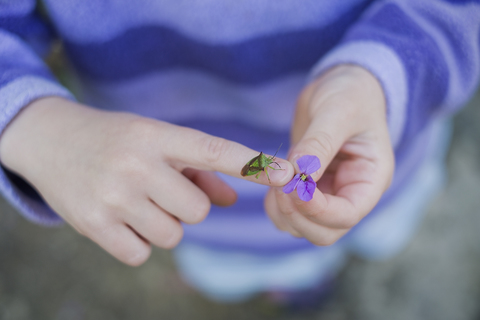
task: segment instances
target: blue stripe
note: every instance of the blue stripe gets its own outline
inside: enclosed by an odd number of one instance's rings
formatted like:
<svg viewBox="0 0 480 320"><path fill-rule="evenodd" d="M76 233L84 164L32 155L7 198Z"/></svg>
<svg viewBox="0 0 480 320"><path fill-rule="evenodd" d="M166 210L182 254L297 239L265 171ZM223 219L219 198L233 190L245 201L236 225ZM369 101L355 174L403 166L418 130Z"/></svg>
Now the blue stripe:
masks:
<svg viewBox="0 0 480 320"><path fill-rule="evenodd" d="M146 26L132 29L109 41L102 43L79 44L66 40L66 48L80 74L94 79L107 81L124 80L157 71L164 71L179 68L199 70L234 82L248 84L257 84L286 75L307 70L325 53L336 44L352 22L356 20L367 5L363 3L353 8L334 23L317 29L311 29L265 36L234 44L222 45L210 45L195 40L163 26Z"/></svg>
<svg viewBox="0 0 480 320"><path fill-rule="evenodd" d="M40 66L36 67L28 66L20 66L4 65L0 62L0 88L5 86L9 83L15 80L24 76L37 76L51 80L55 81L55 79L47 69Z"/></svg>
<svg viewBox="0 0 480 320"><path fill-rule="evenodd" d="M23 38L30 38L34 37L41 38L47 40L51 40L54 33L50 26L43 21L36 13L32 13L24 16L16 16L0 17L0 29L3 29L12 33L14 33Z"/></svg>
<svg viewBox="0 0 480 320"><path fill-rule="evenodd" d="M454 4L464 5L467 4L480 4L480 1L478 0L446 0L446 2Z"/></svg>
<svg viewBox="0 0 480 320"><path fill-rule="evenodd" d="M243 221L249 221L253 224L259 223L263 223L270 218L265 217L264 206L264 195L261 194L257 197L247 197L239 198L237 202L232 206L227 208L219 207L212 205L211 211L204 221L198 225L184 225L185 230L183 242L189 242L208 247L212 249L221 250L231 250L244 251L268 254L275 254L312 248L315 246L303 238L295 238L283 233L279 231L274 239L257 234L250 238L236 238L235 235L228 237L223 236L219 238L214 234L209 235L204 231L198 233L198 228L206 228L211 230L212 226L206 226L212 222L215 226L215 220L220 219L220 224L227 220L231 221L230 225L225 226L229 231L240 227L234 223L240 219Z"/></svg>
<svg viewBox="0 0 480 320"><path fill-rule="evenodd" d="M204 120L197 120L193 121L185 121L177 123L178 125L195 129L206 133L212 135L224 138L228 140L237 142L255 150L266 152L269 152L266 147L272 150L276 150L281 143L282 145L280 153L285 153L289 148L290 133L286 131L277 131L260 128L238 122L230 121ZM273 113L271 117L276 117ZM251 117L255 117L254 113Z"/></svg>
<svg viewBox="0 0 480 320"><path fill-rule="evenodd" d="M346 41L353 40L372 40L382 42L394 49L401 59L408 74L408 120L404 133L404 141L414 137L427 123L435 110L445 98L448 88L449 70L441 52L432 38L398 7L394 4L387 4L366 21L346 35Z"/></svg>

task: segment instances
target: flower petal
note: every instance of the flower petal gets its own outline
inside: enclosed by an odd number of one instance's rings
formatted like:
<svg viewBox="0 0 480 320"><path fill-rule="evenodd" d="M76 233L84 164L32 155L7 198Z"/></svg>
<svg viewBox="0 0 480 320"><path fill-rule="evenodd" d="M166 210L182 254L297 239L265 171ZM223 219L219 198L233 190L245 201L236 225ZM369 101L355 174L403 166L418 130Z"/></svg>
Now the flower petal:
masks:
<svg viewBox="0 0 480 320"><path fill-rule="evenodd" d="M283 192L287 194L291 193L297 186L300 180L300 174L296 174L292 180L283 187Z"/></svg>
<svg viewBox="0 0 480 320"><path fill-rule="evenodd" d="M300 158L296 160L297 163L301 172L307 174L311 174L318 170L321 166L320 161L318 157L313 155L305 155Z"/></svg>
<svg viewBox="0 0 480 320"><path fill-rule="evenodd" d="M298 184L297 189L297 193L300 199L304 201L310 201L313 197L316 188L316 184L313 179L309 176L308 175L306 181L302 181Z"/></svg>

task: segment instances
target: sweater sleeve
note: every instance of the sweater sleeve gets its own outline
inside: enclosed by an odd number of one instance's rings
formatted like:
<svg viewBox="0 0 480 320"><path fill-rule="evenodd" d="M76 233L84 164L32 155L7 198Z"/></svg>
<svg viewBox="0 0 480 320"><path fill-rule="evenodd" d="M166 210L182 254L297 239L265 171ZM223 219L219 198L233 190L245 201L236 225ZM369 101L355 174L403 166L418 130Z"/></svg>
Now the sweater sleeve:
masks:
<svg viewBox="0 0 480 320"><path fill-rule="evenodd" d="M432 118L444 113L451 113L466 103L475 91L479 77L480 69L480 1L454 0L388 0L375 2L356 24L352 26L338 45L315 66L312 75L316 76L331 67L340 64L357 64L369 70L381 83L387 102L387 117L392 144L396 148L404 141L412 140Z"/></svg>
<svg viewBox="0 0 480 320"><path fill-rule="evenodd" d="M42 53L45 53L52 39L52 32L41 20L36 13L36 4L34 0L17 0L0 3L0 135L20 110L34 100L42 97L54 95L72 99L72 95L58 83L40 57ZM61 220L41 199L35 191L24 181L1 166L0 171L0 191L7 200L22 214L29 220L46 225L58 224Z"/></svg>

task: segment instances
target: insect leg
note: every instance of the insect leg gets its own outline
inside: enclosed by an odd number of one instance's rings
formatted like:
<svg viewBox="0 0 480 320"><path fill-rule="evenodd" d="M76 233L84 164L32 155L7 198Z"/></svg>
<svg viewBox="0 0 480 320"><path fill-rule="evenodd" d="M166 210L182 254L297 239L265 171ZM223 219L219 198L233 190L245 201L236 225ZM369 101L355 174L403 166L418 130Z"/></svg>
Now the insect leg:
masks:
<svg viewBox="0 0 480 320"><path fill-rule="evenodd" d="M271 168L273 170L286 170L284 169L279 166L279 168L275 168L271 166L268 166L268 168Z"/></svg>
<svg viewBox="0 0 480 320"><path fill-rule="evenodd" d="M269 182L271 185L271 183L268 173L267 168L271 167L270 166L266 166L268 167L265 167L264 171L266 174Z"/></svg>
<svg viewBox="0 0 480 320"><path fill-rule="evenodd" d="M278 169L276 169L272 167L269 167L274 170L285 170L283 169L282 169L280 165L276 162L271 162L274 163L280 168Z"/></svg>

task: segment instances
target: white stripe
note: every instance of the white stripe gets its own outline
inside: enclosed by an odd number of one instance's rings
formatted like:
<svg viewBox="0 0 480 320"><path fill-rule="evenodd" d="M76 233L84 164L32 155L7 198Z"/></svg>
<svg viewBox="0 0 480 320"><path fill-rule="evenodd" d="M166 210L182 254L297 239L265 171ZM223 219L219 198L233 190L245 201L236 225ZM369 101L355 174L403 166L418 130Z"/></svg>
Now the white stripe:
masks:
<svg viewBox="0 0 480 320"><path fill-rule="evenodd" d="M119 35L129 29L141 26L156 25L163 25L178 31L190 37L213 44L232 43L259 36L288 31L302 30L330 24L352 7L366 0L319 1L315 0L305 0L300 3L296 0L259 1L255 0L242 0L232 1L210 0L195 1L187 0L147 0L139 1L123 0L109 1L103 0L91 1L86 5L84 0L59 1L47 0L46 4L58 29L68 38L79 43L101 42Z"/></svg>
<svg viewBox="0 0 480 320"><path fill-rule="evenodd" d="M448 111L463 105L474 91L478 82L480 74L480 53L478 43L480 36L480 5L473 3L469 3L460 5L447 3L446 1L433 1L427 6L421 1L413 0L408 4L400 1L396 2L415 22L421 28L430 35L438 46L442 55L446 62L448 69L448 90L441 107ZM455 55L454 50L461 50L465 53L471 53L461 58L467 59L475 79L469 79L465 77L465 73L458 65L456 59L460 58ZM446 38L446 34L457 38L456 41L461 47L452 47L452 43ZM435 20L441 20L442 17L449 19L443 23L443 27L449 29L449 31L440 28Z"/></svg>
<svg viewBox="0 0 480 320"><path fill-rule="evenodd" d="M34 8L36 4L34 0L11 0L7 1L3 0L4 1L0 1L0 17L4 17L19 16L25 15L31 12Z"/></svg>
<svg viewBox="0 0 480 320"><path fill-rule="evenodd" d="M174 250L174 257L179 266L183 278L202 292L215 300L229 302L246 300L256 293L274 290L285 290L292 291L309 289L329 280L337 274L345 262L346 251L338 243L328 247L320 247L279 255L271 255L251 254L247 252L225 251L218 251L188 243L183 243Z"/></svg>
<svg viewBox="0 0 480 320"><path fill-rule="evenodd" d="M52 95L65 97L71 99L72 97L70 93L64 88L57 84L39 77L31 76L26 76L14 80L0 89L0 132L2 132L5 127L22 108L35 99L45 96L52 96Z"/></svg>
<svg viewBox="0 0 480 320"><path fill-rule="evenodd" d="M129 111L133 110L142 115L170 122L201 120L234 120L267 129L288 131L290 127L296 103L297 97L305 83L306 75L300 74L294 75L262 85L257 85L253 87L235 84L214 76L194 71L178 70L161 73L157 73L130 80L126 80L119 83L109 84L90 82L85 88L85 95L87 103L104 109Z"/></svg>

